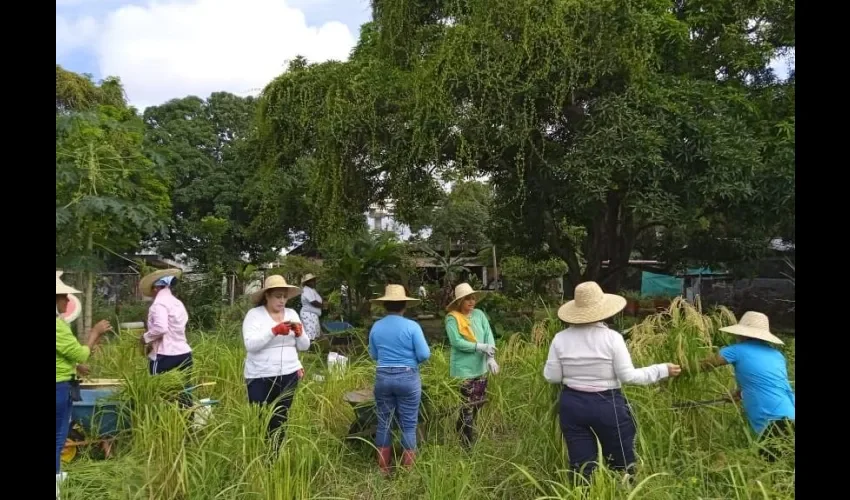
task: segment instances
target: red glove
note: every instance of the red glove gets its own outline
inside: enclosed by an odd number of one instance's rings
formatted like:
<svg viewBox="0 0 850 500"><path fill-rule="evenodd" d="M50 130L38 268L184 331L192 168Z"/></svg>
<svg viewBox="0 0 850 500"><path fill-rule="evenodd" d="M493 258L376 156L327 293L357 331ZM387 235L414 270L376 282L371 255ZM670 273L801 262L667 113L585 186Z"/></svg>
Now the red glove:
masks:
<svg viewBox="0 0 850 500"><path fill-rule="evenodd" d="M294 333L296 337L300 337L303 333L303 328L302 324L298 323L293 323L292 326L292 330L294 330Z"/></svg>
<svg viewBox="0 0 850 500"><path fill-rule="evenodd" d="M281 322L271 329L274 335L288 335L290 332L290 324L285 322Z"/></svg>

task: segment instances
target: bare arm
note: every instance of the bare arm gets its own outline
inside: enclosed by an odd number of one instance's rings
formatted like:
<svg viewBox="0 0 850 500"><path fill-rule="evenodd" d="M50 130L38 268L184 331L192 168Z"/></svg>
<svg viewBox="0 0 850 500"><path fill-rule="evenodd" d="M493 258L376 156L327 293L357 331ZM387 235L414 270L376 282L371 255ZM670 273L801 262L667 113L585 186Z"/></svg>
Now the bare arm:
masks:
<svg viewBox="0 0 850 500"><path fill-rule="evenodd" d="M704 371L708 371L721 366L728 365L728 361L722 356L718 354L716 354L711 357L702 361L700 364L700 368Z"/></svg>

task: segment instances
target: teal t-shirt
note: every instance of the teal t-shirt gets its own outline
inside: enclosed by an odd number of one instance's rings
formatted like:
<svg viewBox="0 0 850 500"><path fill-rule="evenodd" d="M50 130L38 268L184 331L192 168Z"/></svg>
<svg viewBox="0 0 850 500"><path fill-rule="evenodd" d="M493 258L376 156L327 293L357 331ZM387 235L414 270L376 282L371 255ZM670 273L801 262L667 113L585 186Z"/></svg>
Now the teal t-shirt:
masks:
<svg viewBox="0 0 850 500"><path fill-rule="evenodd" d="M765 342L753 339L722 348L720 354L734 369L736 381L741 391L742 404L750 425L757 434L761 434L770 422L785 419L795 420L795 396L788 379L785 357L782 353Z"/></svg>

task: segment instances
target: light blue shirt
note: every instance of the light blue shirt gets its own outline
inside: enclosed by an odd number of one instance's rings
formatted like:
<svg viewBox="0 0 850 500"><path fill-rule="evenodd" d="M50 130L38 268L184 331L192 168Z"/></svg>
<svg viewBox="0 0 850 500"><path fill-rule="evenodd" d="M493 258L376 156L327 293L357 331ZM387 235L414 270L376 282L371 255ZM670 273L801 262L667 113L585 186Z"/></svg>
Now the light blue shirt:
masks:
<svg viewBox="0 0 850 500"><path fill-rule="evenodd" d="M390 314L374 323L370 331L368 348L371 358L376 361L378 367L404 367L417 368L419 364L430 358L430 350L425 339L424 334L419 324L400 315Z"/></svg>
<svg viewBox="0 0 850 500"><path fill-rule="evenodd" d="M765 342L753 339L744 341L722 348L720 354L734 369L735 378L741 391L742 404L750 425L757 434L761 434L770 422L786 418L795 421L795 396L788 379L785 357L781 352Z"/></svg>

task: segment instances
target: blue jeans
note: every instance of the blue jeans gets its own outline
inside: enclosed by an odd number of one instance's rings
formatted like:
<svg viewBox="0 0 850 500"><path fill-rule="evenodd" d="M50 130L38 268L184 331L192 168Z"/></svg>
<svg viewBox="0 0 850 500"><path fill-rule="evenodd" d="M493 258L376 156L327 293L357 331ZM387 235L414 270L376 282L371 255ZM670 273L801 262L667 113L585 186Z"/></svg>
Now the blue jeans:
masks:
<svg viewBox="0 0 850 500"><path fill-rule="evenodd" d="M72 403L70 393L70 382L56 382L56 474L60 473L61 460L60 456L69 432L70 426Z"/></svg>
<svg viewBox="0 0 850 500"><path fill-rule="evenodd" d="M376 442L376 447L387 447L391 445L390 426L393 415L397 418L402 434L402 445L405 450L416 450L417 439L416 434L421 396L421 382L418 369L406 367L378 367L376 373L376 379L374 391L378 423Z"/></svg>

